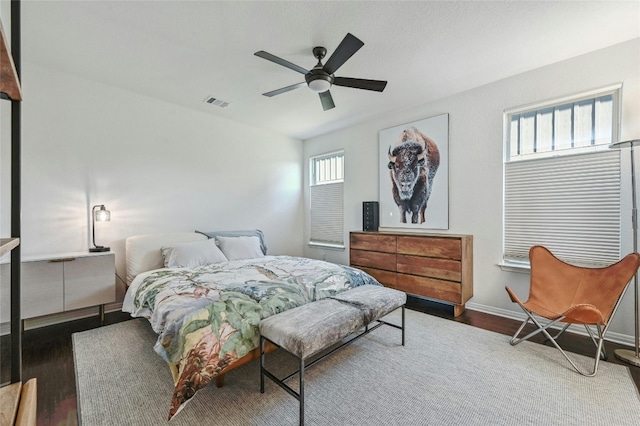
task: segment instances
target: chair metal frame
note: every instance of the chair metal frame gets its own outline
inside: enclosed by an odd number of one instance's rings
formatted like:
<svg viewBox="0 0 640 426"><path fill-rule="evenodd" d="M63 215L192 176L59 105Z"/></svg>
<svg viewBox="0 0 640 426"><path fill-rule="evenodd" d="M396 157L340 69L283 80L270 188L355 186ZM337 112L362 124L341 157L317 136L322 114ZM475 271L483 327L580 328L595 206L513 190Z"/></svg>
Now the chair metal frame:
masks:
<svg viewBox="0 0 640 426"><path fill-rule="evenodd" d="M523 303L508 286L506 289L512 301L520 306L527 316L510 340L510 344L514 346L540 333L544 335L561 353L577 373L587 377L596 376L600 359L607 360L604 344L605 336L611 324L611 320L614 316L630 284L632 278L640 266L640 254L634 252L629 254L623 259L616 263L603 268L583 268L569 264L557 258L549 250L542 246L532 246L529 255L531 261L532 277L528 301ZM614 293L609 292L609 300L597 306L592 303L593 298L582 300L571 299L571 302L544 306L544 298L540 303L540 276L546 281L550 270L554 273L553 268L559 271L583 271L591 276L611 270L624 271L623 275L617 276L618 281L611 282L616 289ZM592 372L579 368L557 341L572 324L583 325L596 348ZM534 260L539 262L548 259L546 267L541 265L543 275L539 275L534 283L534 269L538 263L534 264ZM529 322L538 327L523 337L518 337ZM552 336L548 329L561 324L565 323L556 335ZM584 276L580 274L574 277L582 282ZM592 316L580 317L588 312ZM624 282L626 275L629 275L628 281ZM630 269L635 263L635 270ZM535 293L536 300L532 302ZM594 326L597 332L593 330Z"/></svg>
<svg viewBox="0 0 640 426"><path fill-rule="evenodd" d="M557 340L572 324L567 322L560 331L554 337L546 330L563 321L566 317L564 315L543 325L535 316L535 314L522 305L519 301L515 302L521 307L528 317L520 326L510 340L510 344L514 346L540 333L544 334L547 339L558 349L576 371L582 375L588 377L592 377L596 375L600 359L607 360L607 356L604 346L604 337L611 323L611 321L603 328L600 323L596 324L597 332L597 337L591 328L588 324L583 324L596 348L596 352L594 356L594 364L592 372L584 371L577 367L573 361L557 342ZM524 328L530 321L539 328L534 330L522 338L518 338L518 336ZM613 317L629 285L628 283L622 294L618 299L611 315Z"/></svg>

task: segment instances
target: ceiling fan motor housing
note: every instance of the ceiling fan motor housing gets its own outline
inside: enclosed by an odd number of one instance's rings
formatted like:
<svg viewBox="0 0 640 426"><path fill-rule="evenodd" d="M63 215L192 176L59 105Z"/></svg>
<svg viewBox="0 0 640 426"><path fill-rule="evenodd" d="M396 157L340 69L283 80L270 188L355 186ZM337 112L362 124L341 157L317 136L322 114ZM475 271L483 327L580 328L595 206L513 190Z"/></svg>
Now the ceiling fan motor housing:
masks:
<svg viewBox="0 0 640 426"><path fill-rule="evenodd" d="M320 93L330 89L331 85L333 84L334 78L332 75L328 74L320 68L314 68L305 75L305 79L309 88L314 91Z"/></svg>
<svg viewBox="0 0 640 426"><path fill-rule="evenodd" d="M315 92L320 93L330 89L334 79L333 75L328 74L323 68L321 61L325 56L327 52L327 49L321 46L313 47L313 55L318 61L315 67L306 74L305 75L305 79L309 88Z"/></svg>

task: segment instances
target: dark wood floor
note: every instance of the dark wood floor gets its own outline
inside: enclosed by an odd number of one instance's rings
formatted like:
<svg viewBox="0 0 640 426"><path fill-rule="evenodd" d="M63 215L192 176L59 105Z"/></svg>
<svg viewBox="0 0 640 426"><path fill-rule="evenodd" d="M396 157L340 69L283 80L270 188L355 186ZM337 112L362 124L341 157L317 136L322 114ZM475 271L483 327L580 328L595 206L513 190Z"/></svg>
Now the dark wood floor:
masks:
<svg viewBox="0 0 640 426"><path fill-rule="evenodd" d="M76 388L71 338L72 333L100 327L98 318L89 318L25 332L23 339L23 381L36 376L38 380L38 426L68 426L77 424L76 411ZM501 317L470 310L465 311L461 316L454 318L450 306L410 297L408 304L409 308L507 335L512 335L520 324L519 322ZM594 346L587 337L568 333L562 337L564 348L576 353L592 356L594 352ZM128 320L128 314L115 312L106 314L106 325ZM613 351L623 346L608 342L604 345L610 356L608 361L628 366L613 356ZM640 390L640 368L630 366L630 371L636 385ZM6 362L7 351L3 345L2 362ZM7 370L3 364L3 374Z"/></svg>

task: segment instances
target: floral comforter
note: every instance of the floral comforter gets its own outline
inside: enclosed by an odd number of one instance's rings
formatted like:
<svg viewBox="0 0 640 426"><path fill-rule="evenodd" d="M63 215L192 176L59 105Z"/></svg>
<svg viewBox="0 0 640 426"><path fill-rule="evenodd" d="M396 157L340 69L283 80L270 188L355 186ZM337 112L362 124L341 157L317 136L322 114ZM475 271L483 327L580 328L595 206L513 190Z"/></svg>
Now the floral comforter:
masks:
<svg viewBox="0 0 640 426"><path fill-rule="evenodd" d="M364 272L350 267L312 259L284 256L267 256L260 258L233 261L209 265L193 269L159 269L138 275L128 289L122 309L136 317L147 317L158 336L154 349L173 369L175 387L169 413L169 419L179 412L195 393L209 383L226 368L258 346L259 342L258 324L261 319L312 301L318 300L360 285L380 283Z"/></svg>

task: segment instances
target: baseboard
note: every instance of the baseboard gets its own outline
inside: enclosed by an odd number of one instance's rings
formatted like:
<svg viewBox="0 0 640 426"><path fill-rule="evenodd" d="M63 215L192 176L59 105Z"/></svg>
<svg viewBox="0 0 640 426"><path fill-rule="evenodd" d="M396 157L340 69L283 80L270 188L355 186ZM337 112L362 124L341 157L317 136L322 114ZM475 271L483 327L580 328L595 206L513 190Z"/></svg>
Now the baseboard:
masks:
<svg viewBox="0 0 640 426"><path fill-rule="evenodd" d="M72 311L59 313L45 316L28 319L24 319L24 327L25 331L58 324L65 322L87 318L99 315L99 307L95 307L85 308ZM105 304L105 313L120 311L122 307L122 302L114 302L116 303ZM0 326L0 335L6 335L10 334L10 323L2 323Z"/></svg>
<svg viewBox="0 0 640 426"><path fill-rule="evenodd" d="M86 318L99 315L99 307L88 308L25 320L25 330L29 330L42 327L58 324L63 322ZM525 313L520 313L500 308L480 304L472 302L466 302L466 309L473 310L523 322L526 318ZM612 342L632 347L634 347L634 337L632 336L619 333L609 332L606 340ZM105 305L105 312L111 312L120 311L122 307L122 302L117 302ZM10 323L2 323L0 326L0 335L5 335L10 334ZM581 335L587 336L586 330L582 327L578 327L572 326L569 331ZM559 330L562 327L552 327Z"/></svg>
<svg viewBox="0 0 640 426"><path fill-rule="evenodd" d="M520 321L523 321L527 318L525 314L503 309L471 302L466 302L466 309L469 309L494 315ZM606 335L606 340L615 343L632 347L634 347L634 337L626 334L616 333L610 331ZM571 326L569 330L571 332L580 335L588 336L588 334L584 328L584 327ZM559 329L563 327L558 326L550 328Z"/></svg>

